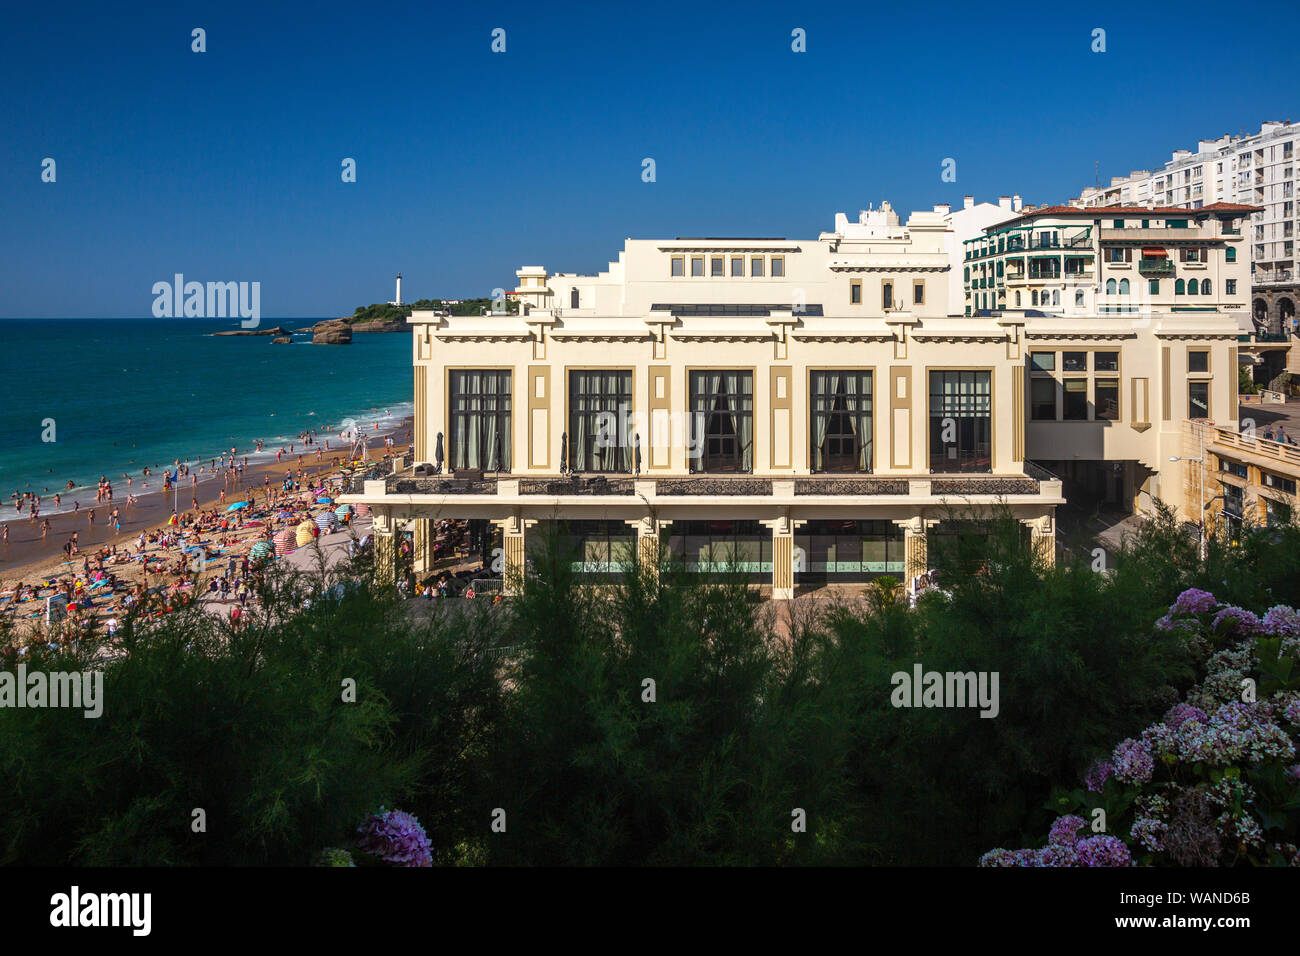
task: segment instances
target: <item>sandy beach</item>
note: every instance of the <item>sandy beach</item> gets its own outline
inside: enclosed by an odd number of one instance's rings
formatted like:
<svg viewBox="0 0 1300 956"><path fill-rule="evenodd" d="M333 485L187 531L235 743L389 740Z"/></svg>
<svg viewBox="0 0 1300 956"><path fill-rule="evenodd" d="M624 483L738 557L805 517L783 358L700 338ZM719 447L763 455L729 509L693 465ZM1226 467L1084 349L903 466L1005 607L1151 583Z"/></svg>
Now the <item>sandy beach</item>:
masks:
<svg viewBox="0 0 1300 956"><path fill-rule="evenodd" d="M174 578L181 558L181 543L173 539L178 529L170 524L176 492L161 493L162 475L149 476L150 491L128 507L124 482L114 481L114 502L84 503L79 511L49 515L51 530L44 539L40 531L45 515L34 522L25 517L8 521L9 541L0 546L0 611L19 624L44 607L43 598L65 586L76 596L92 598L84 612L101 619L120 614L125 597L142 586L153 589ZM331 450L317 458L316 447L298 445L280 461L251 462L237 481L205 475L194 487L183 477L179 483L181 526L207 512L206 527L188 537L185 543L204 542L209 552L208 566L221 576L230 561L239 564L255 543L266 538L268 530L291 526L310 514L326 510L316 504L313 489L346 473L348 453L333 440ZM377 430L367 437L367 461L377 462L387 454L399 457L408 451L413 421L408 417L387 430ZM248 499L250 491L258 509L265 511L268 497L276 502L275 513L295 512L294 518L240 520L254 509L226 515L231 503ZM300 467L303 475L298 490L282 493L281 484L290 470L296 478ZM78 553L69 558L62 549L74 531L78 532ZM121 531L110 526L109 515L114 505L120 509ZM17 585L25 585L32 599L21 601ZM144 533L147 543L141 560L137 544ZM87 515L92 506L97 514L92 526ZM230 526L221 530L219 521L229 516ZM179 592L176 599L193 595ZM192 506L197 497L198 513Z"/></svg>

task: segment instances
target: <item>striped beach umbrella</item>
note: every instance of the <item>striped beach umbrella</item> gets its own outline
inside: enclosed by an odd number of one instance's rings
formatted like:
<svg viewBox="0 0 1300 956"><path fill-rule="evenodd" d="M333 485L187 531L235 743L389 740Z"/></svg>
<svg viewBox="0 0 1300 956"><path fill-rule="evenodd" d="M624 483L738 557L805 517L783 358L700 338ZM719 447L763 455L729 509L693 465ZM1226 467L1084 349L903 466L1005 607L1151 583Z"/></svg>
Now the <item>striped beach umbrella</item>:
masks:
<svg viewBox="0 0 1300 956"><path fill-rule="evenodd" d="M292 553L296 548L296 537L295 532L291 529L284 529L275 535L274 540L275 552L277 556L283 556Z"/></svg>
<svg viewBox="0 0 1300 956"><path fill-rule="evenodd" d="M254 560L260 560L272 554L273 550L271 543L264 540L261 540L254 543L250 549L249 554L250 558Z"/></svg>
<svg viewBox="0 0 1300 956"><path fill-rule="evenodd" d="M315 538L316 525L310 518L306 518L296 527L296 537L297 545L300 547L310 544Z"/></svg>
<svg viewBox="0 0 1300 956"><path fill-rule="evenodd" d="M364 503L357 504L355 512L358 517L364 517L370 514L370 510L368 504Z"/></svg>
<svg viewBox="0 0 1300 956"><path fill-rule="evenodd" d="M323 534L332 530L337 526L338 520L334 513L327 510L317 515L315 521Z"/></svg>
<svg viewBox="0 0 1300 956"><path fill-rule="evenodd" d="M353 505L344 503L346 504L340 504L335 510L335 514L341 518L353 510Z"/></svg>

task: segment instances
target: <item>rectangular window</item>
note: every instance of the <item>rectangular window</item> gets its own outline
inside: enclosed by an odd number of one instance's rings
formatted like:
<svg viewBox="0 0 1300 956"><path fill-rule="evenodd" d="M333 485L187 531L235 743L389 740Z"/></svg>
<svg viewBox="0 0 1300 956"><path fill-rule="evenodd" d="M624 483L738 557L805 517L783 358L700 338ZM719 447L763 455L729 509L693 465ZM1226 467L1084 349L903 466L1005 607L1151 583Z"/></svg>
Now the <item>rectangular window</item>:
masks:
<svg viewBox="0 0 1300 956"><path fill-rule="evenodd" d="M770 272L772 277L784 277L784 256L773 256L771 259L771 268Z"/></svg>
<svg viewBox="0 0 1300 956"><path fill-rule="evenodd" d="M732 277L744 277L745 271L744 256L732 256L730 266L730 273Z"/></svg>
<svg viewBox="0 0 1300 956"><path fill-rule="evenodd" d="M1189 263L1197 263L1201 262L1201 250L1198 248L1184 248L1180 250L1180 258L1182 262Z"/></svg>
<svg viewBox="0 0 1300 956"><path fill-rule="evenodd" d="M610 472L631 473L633 469L633 439L631 433L632 384L633 376L632 370L571 370L569 376L568 467L575 472Z"/></svg>
<svg viewBox="0 0 1300 956"><path fill-rule="evenodd" d="M925 301L925 286L924 281L915 281L914 286L913 304L918 305L922 305Z"/></svg>
<svg viewBox="0 0 1300 956"><path fill-rule="evenodd" d="M812 472L869 473L872 467L873 413L873 380L871 371L842 371L828 370L810 372L810 463Z"/></svg>
<svg viewBox="0 0 1300 956"><path fill-rule="evenodd" d="M1237 280L1233 279L1225 280L1225 289L1227 295L1236 295L1237 291Z"/></svg>
<svg viewBox="0 0 1300 956"><path fill-rule="evenodd" d="M753 468L753 372L749 370L703 370L689 372L690 418L691 444L688 452L692 472L718 472L751 473Z"/></svg>
<svg viewBox="0 0 1300 956"><path fill-rule="evenodd" d="M1031 419L1037 421L1055 421L1057 417L1057 384L1054 379L1040 378L1031 380Z"/></svg>
<svg viewBox="0 0 1300 956"><path fill-rule="evenodd" d="M1207 380L1188 383L1188 417L1192 419L1209 418L1209 388L1210 384Z"/></svg>
<svg viewBox="0 0 1300 956"><path fill-rule="evenodd" d="M684 276L684 258L681 256L673 256L671 260L671 276L676 277L680 277Z"/></svg>
<svg viewBox="0 0 1300 956"><path fill-rule="evenodd" d="M1093 398L1094 416L1096 420L1113 421L1119 421L1119 380L1112 378L1097 378L1094 382L1094 394Z"/></svg>
<svg viewBox="0 0 1300 956"><path fill-rule="evenodd" d="M1247 478L1247 466L1243 463L1235 462L1231 460L1220 458L1220 469L1226 473L1245 479Z"/></svg>
<svg viewBox="0 0 1300 956"><path fill-rule="evenodd" d="M1242 487L1223 483L1223 511L1229 516L1236 519L1241 519L1243 515L1244 496Z"/></svg>
<svg viewBox="0 0 1300 956"><path fill-rule="evenodd" d="M1063 419L1067 421L1086 421L1088 417L1087 386L1087 379L1083 378L1065 379L1063 383Z"/></svg>
<svg viewBox="0 0 1300 956"><path fill-rule="evenodd" d="M1209 372L1209 355L1208 351L1200 350L1192 350L1188 352L1188 372Z"/></svg>
<svg viewBox="0 0 1300 956"><path fill-rule="evenodd" d="M760 256L751 257L751 277L764 277L764 259Z"/></svg>
<svg viewBox="0 0 1300 956"><path fill-rule="evenodd" d="M1266 519L1268 526L1282 526L1291 524L1292 507L1284 503L1261 495L1265 503Z"/></svg>
<svg viewBox="0 0 1300 956"><path fill-rule="evenodd" d="M954 370L950 371L930 371L929 376L929 466L932 473L975 472L992 472L991 439L991 372L987 370Z"/></svg>
<svg viewBox="0 0 1300 956"><path fill-rule="evenodd" d="M1065 351L1062 357L1062 370L1065 372L1086 372L1088 369L1088 363L1087 358L1089 354L1085 351Z"/></svg>
<svg viewBox="0 0 1300 956"><path fill-rule="evenodd" d="M704 274L704 258L701 256L693 256L691 259L691 275L694 277L702 277Z"/></svg>
<svg viewBox="0 0 1300 956"><path fill-rule="evenodd" d="M1159 286L1160 284L1158 279L1149 279L1149 294L1153 296L1158 295L1160 291Z"/></svg>
<svg viewBox="0 0 1300 956"><path fill-rule="evenodd" d="M1119 352L1115 351L1099 351L1094 353L1094 370L1099 372L1104 371L1110 371L1117 372L1119 369Z"/></svg>
<svg viewBox="0 0 1300 956"><path fill-rule="evenodd" d="M724 277L724 258L720 256L713 256L710 261L710 272L712 277Z"/></svg>
<svg viewBox="0 0 1300 956"><path fill-rule="evenodd" d="M862 284L861 280L851 280L850 285L850 302L854 305L860 305L862 302Z"/></svg>
<svg viewBox="0 0 1300 956"><path fill-rule="evenodd" d="M1263 471L1262 476L1262 482L1265 486L1292 494L1296 493L1297 484L1295 480ZM1243 473L1242 477L1246 477Z"/></svg>
<svg viewBox="0 0 1300 956"><path fill-rule="evenodd" d="M1055 370L1055 364L1056 352L1032 352L1030 355L1030 362L1031 370L1035 372L1051 372Z"/></svg>
<svg viewBox="0 0 1300 956"><path fill-rule="evenodd" d="M449 370L450 422L449 458L452 471L472 469L510 472L512 441L511 414L512 374L510 370Z"/></svg>
<svg viewBox="0 0 1300 956"><path fill-rule="evenodd" d="M882 281L882 308L887 311L893 308L893 287L891 281Z"/></svg>

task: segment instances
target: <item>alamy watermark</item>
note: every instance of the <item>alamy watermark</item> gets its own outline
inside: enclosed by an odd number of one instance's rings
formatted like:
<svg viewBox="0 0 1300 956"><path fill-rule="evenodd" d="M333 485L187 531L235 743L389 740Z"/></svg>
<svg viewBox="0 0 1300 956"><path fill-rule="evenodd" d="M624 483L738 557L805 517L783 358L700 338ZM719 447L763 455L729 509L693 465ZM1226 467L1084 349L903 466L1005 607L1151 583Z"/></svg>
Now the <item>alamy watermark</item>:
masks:
<svg viewBox="0 0 1300 956"><path fill-rule="evenodd" d="M890 699L894 708L980 708L980 718L995 718L999 712L999 672L950 672L926 671L918 661L910 674L904 671L895 672L891 677L891 683L894 687Z"/></svg>
<svg viewBox="0 0 1300 956"><path fill-rule="evenodd" d="M171 283L164 280L154 283L151 293L155 296L152 311L155 318L214 318L241 317L241 327L247 329L256 328L260 323L260 282L185 282L183 274L177 273Z"/></svg>
<svg viewBox="0 0 1300 956"><path fill-rule="evenodd" d="M15 672L0 671L0 708L60 708L83 709L85 719L99 718L103 711L103 671L65 672L28 672L26 663L19 663Z"/></svg>

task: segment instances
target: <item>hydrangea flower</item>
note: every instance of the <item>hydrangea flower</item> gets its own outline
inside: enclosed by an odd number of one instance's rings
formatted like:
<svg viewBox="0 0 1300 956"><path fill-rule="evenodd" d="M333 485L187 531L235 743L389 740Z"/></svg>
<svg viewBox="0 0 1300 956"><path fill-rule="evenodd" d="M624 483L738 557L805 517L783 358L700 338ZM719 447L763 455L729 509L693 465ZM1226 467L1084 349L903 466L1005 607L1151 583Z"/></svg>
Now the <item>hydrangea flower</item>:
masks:
<svg viewBox="0 0 1300 956"><path fill-rule="evenodd" d="M1181 593L1170 608L1170 616L1183 616L1211 612L1218 606L1217 599L1210 593L1196 588L1191 588Z"/></svg>
<svg viewBox="0 0 1300 956"><path fill-rule="evenodd" d="M1224 633L1237 637L1248 637L1259 633L1261 625L1260 619L1253 612L1234 606L1229 606L1221 609L1216 615L1212 623L1213 629L1220 630Z"/></svg>
<svg viewBox="0 0 1300 956"><path fill-rule="evenodd" d="M428 867L432 865L430 842L423 828L414 816L399 810L387 811L381 807L379 812L370 816L358 828L359 834L358 847L392 865L408 867Z"/></svg>
<svg viewBox="0 0 1300 956"><path fill-rule="evenodd" d="M1193 727L1192 733L1180 735L1179 757L1188 762L1202 761L1215 765L1229 765L1241 762L1257 763L1266 759L1291 760L1295 754L1295 746L1290 737L1272 718L1268 707L1262 704L1252 704L1239 701L1222 705L1211 715L1207 725L1184 724L1184 728Z"/></svg>
<svg viewBox="0 0 1300 956"><path fill-rule="evenodd" d="M1178 730L1188 719L1202 724L1208 723L1208 716L1205 711L1186 703L1178 703L1165 714L1163 722L1173 730Z"/></svg>
<svg viewBox="0 0 1300 956"><path fill-rule="evenodd" d="M1107 779L1113 774L1114 768L1109 760L1096 760L1089 768L1083 778L1084 785L1089 792L1097 793L1101 792Z"/></svg>
<svg viewBox="0 0 1300 956"><path fill-rule="evenodd" d="M1150 780L1154 769L1154 763L1150 745L1146 741L1129 738L1118 744L1112 756L1115 778L1128 783L1145 783Z"/></svg>
<svg viewBox="0 0 1300 956"><path fill-rule="evenodd" d="M1070 814L1058 818L1052 825L1049 832L1049 845L1073 846L1078 840L1078 832L1087 822L1078 815Z"/></svg>
<svg viewBox="0 0 1300 956"><path fill-rule="evenodd" d="M994 867L1027 867L1040 865L1040 858L1039 851L1031 849L1025 849L1012 851L1002 848L997 848L981 856L978 866L987 868Z"/></svg>
<svg viewBox="0 0 1300 956"><path fill-rule="evenodd" d="M1078 860L1077 865L1085 867L1127 867L1133 865L1131 853L1122 840L1110 835L1097 835L1079 841L1073 848Z"/></svg>
<svg viewBox="0 0 1300 956"><path fill-rule="evenodd" d="M1300 612L1288 606L1279 605L1270 609L1265 615L1261 623L1261 632L1269 637L1291 639L1283 642L1287 644L1300 638Z"/></svg>

